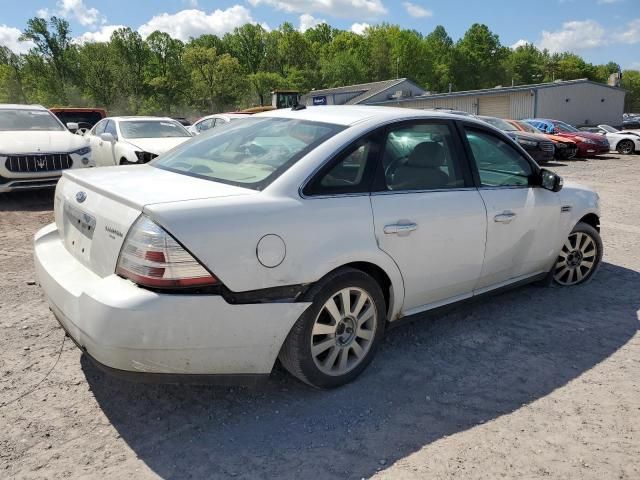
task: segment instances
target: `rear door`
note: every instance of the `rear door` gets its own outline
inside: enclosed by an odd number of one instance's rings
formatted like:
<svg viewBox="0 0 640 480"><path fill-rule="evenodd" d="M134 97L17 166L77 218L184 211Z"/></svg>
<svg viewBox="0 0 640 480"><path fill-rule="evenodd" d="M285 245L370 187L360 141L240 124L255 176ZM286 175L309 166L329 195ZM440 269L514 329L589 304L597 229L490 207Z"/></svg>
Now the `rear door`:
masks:
<svg viewBox="0 0 640 480"><path fill-rule="evenodd" d="M496 286L543 272L550 268L558 250L557 233L560 217L560 203L558 194L536 186L537 167L508 141L494 132L474 125L465 125L464 130L470 155L473 159L474 175L487 211L487 240L481 277L476 288L477 294Z"/></svg>
<svg viewBox="0 0 640 480"><path fill-rule="evenodd" d="M399 267L403 277L405 289L404 313L409 314L434 306L470 296L480 276L485 248L486 228L486 212L482 199L474 186L455 124L451 121L439 120L435 121L413 121L396 124L387 129L378 167L377 184L371 196L375 233L379 247L391 256Z"/></svg>

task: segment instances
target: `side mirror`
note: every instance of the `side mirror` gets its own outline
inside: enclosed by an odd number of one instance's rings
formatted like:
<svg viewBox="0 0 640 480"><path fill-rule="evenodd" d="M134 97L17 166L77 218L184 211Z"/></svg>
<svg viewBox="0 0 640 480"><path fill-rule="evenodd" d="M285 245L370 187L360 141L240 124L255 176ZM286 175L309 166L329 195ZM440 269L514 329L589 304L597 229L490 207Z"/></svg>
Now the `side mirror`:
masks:
<svg viewBox="0 0 640 480"><path fill-rule="evenodd" d="M563 186L563 178L555 173L545 169L540 170L540 186L545 189L555 192L559 192Z"/></svg>
<svg viewBox="0 0 640 480"><path fill-rule="evenodd" d="M66 125L67 129L73 133L75 133L79 128L79 126L77 122L67 122Z"/></svg>
<svg viewBox="0 0 640 480"><path fill-rule="evenodd" d="M115 142L116 139L114 137L111 133L103 133L99 135L101 136L100 137L103 141L112 143Z"/></svg>

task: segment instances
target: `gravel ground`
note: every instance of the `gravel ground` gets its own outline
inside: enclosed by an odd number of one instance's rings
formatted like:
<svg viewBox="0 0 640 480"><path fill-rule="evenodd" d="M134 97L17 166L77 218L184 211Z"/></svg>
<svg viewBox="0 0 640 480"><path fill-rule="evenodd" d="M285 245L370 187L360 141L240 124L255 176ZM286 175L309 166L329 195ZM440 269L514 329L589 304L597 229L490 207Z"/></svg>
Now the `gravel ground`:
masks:
<svg viewBox="0 0 640 480"><path fill-rule="evenodd" d="M208 387L152 386L113 380L96 369L65 336L48 310L38 287L34 283L31 238L38 228L52 221L52 192L0 196L0 456L0 478L363 478L503 478L640 479L640 338L638 334L640 298L640 156L610 156L596 160L559 162L550 166L566 178L595 187L602 197L605 254L602 267L590 285L566 289L528 286L392 330L371 366L357 382L332 392L313 391L277 370L266 385L255 389Z"/></svg>

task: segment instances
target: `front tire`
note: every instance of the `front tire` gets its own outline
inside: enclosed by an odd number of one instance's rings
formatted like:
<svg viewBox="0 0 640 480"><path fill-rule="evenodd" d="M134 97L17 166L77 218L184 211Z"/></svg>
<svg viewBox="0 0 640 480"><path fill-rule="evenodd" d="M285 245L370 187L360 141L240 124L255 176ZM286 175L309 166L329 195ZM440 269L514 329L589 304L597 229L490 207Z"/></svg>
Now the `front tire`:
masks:
<svg viewBox="0 0 640 480"><path fill-rule="evenodd" d="M623 140L618 143L618 144L616 148L618 152L618 153L622 154L627 155L634 153L635 149L635 145L633 141L629 140Z"/></svg>
<svg viewBox="0 0 640 480"><path fill-rule="evenodd" d="M565 242L559 255L553 270L553 279L554 283L560 286L572 286L586 283L592 278L600 264L603 252L603 247L601 238L597 230L592 226L583 222L579 222L572 231Z"/></svg>
<svg viewBox="0 0 640 480"><path fill-rule="evenodd" d="M304 312L292 328L282 348L279 358L283 366L294 376L306 383L317 388L334 388L352 381L366 368L373 358L383 334L386 318L384 297L379 284L371 277L362 271L350 268L342 268L328 275L305 294L303 301L312 301L312 305Z"/></svg>

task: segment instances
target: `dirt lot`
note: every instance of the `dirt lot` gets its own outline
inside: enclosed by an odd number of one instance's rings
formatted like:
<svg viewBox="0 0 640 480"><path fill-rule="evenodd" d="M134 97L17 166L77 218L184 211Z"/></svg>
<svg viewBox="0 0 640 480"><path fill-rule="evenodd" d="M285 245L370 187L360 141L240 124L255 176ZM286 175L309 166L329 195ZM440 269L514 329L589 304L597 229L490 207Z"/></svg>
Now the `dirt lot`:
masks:
<svg viewBox="0 0 640 480"><path fill-rule="evenodd" d="M611 157L551 165L564 177L593 186L601 193L603 210L604 263L596 278L589 285L570 289L526 287L391 331L372 366L356 383L332 392L313 391L276 370L269 383L257 389L137 385L115 380L99 372L64 335L47 308L34 278L30 244L35 230L52 221L51 192L0 197L0 478L206 478L223 477L250 478L467 478L640 479L640 341L638 317L640 306L640 157Z"/></svg>

